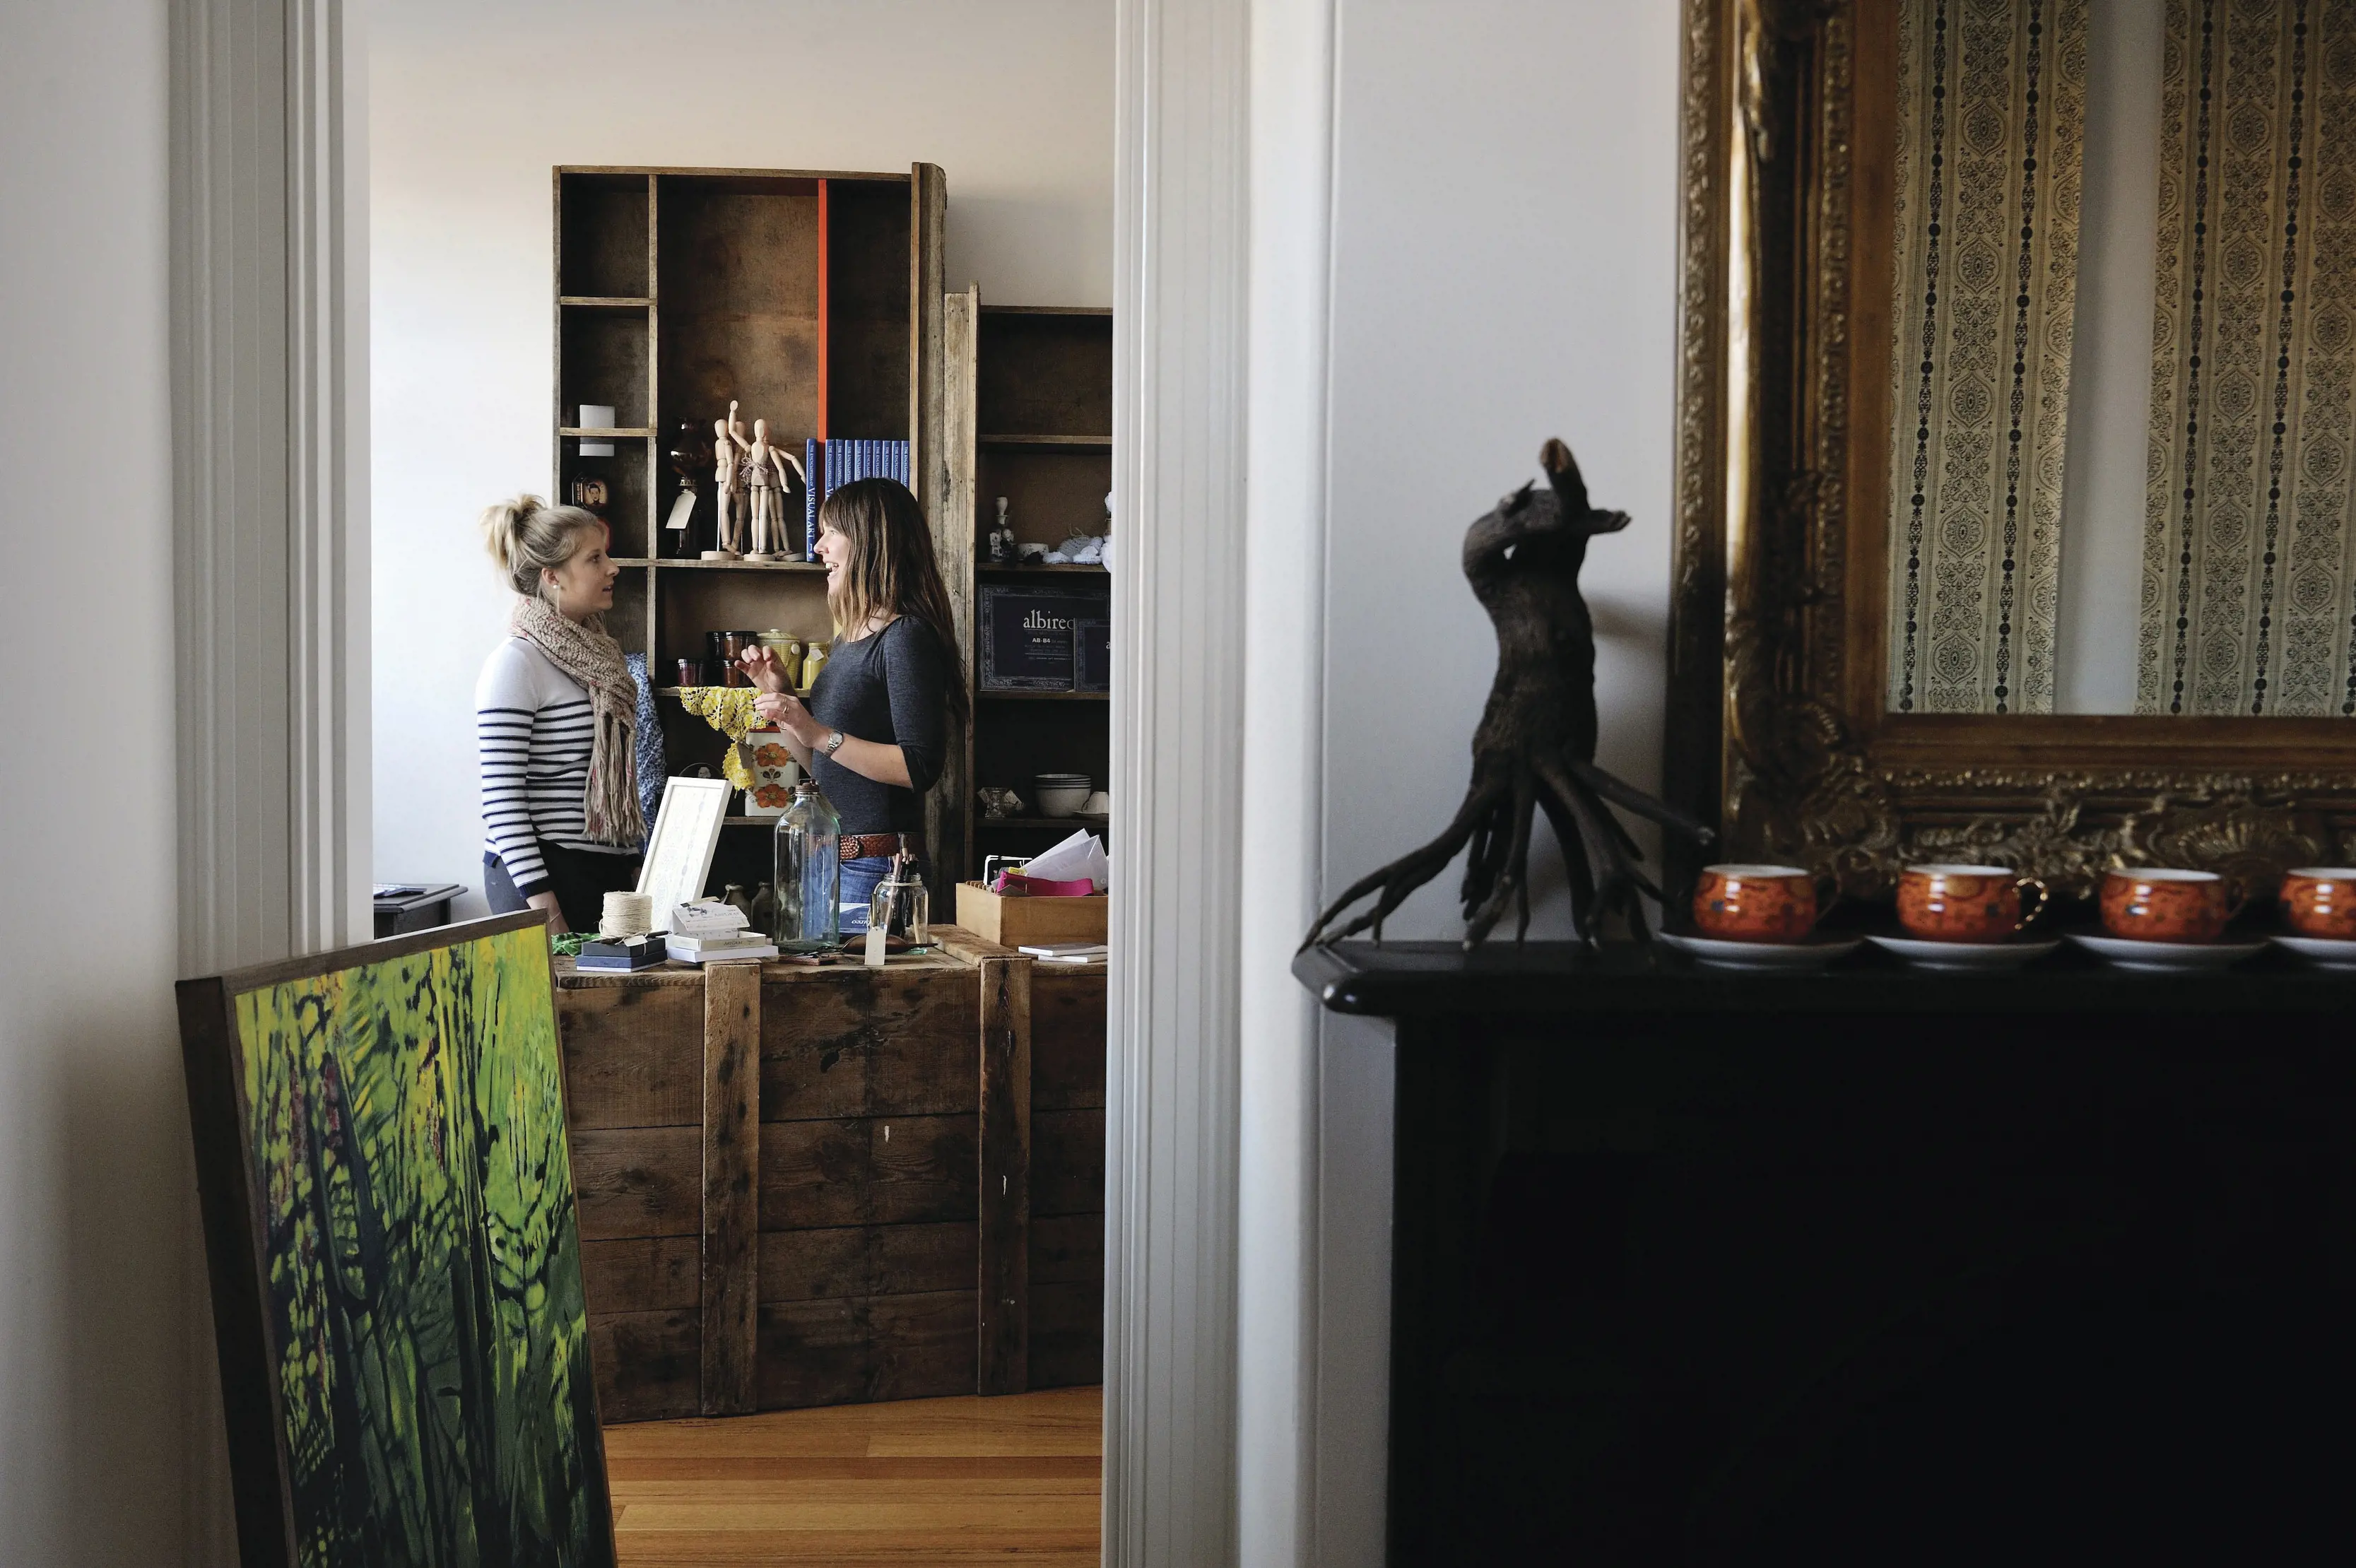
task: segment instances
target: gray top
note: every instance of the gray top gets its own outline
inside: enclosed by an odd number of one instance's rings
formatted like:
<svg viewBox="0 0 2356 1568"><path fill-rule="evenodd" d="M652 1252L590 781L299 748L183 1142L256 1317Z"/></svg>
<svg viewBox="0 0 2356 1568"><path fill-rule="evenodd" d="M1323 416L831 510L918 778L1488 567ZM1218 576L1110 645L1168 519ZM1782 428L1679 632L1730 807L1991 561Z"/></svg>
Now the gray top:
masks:
<svg viewBox="0 0 2356 1568"><path fill-rule="evenodd" d="M903 615L877 633L857 642L837 641L813 688L807 705L816 719L852 738L901 747L913 788L892 786L859 775L828 757L815 760L816 782L839 814L843 834L920 833L924 827L923 795L937 779L946 762L950 729L948 681L956 677L955 667L940 638L923 621Z"/></svg>

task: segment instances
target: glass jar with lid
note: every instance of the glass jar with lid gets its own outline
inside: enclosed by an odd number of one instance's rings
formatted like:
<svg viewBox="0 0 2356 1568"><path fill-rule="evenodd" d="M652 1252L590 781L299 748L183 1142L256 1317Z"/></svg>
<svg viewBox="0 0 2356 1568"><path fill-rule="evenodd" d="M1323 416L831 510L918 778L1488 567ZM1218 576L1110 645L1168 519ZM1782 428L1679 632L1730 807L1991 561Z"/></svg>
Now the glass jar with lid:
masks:
<svg viewBox="0 0 2356 1568"><path fill-rule="evenodd" d="M877 884L870 899L869 931L882 931L888 936L902 936L914 945L925 945L928 941L928 892L915 865L915 856L904 847L896 855L884 879Z"/></svg>

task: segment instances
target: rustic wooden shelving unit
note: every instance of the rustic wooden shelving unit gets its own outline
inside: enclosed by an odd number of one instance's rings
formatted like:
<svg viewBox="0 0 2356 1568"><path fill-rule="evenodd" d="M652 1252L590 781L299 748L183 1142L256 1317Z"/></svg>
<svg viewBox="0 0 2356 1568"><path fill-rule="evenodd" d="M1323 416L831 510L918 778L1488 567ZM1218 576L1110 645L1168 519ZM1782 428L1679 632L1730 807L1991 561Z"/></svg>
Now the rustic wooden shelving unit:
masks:
<svg viewBox="0 0 2356 1568"><path fill-rule="evenodd" d="M966 604L978 605L980 584L1052 579L1062 584L1110 578L1102 566L1071 563L1026 567L990 563L985 536L995 522L995 497L1005 496L1016 539L1054 546L1070 535L1103 532L1112 460L1112 317L1109 310L1076 307L988 306L971 291L948 297L946 328L950 511L967 519L970 566L961 590ZM1052 771L1086 773L1101 788L1109 788L1109 697L1104 692L981 691L970 624L965 630L975 704L969 776L974 785L1009 786L1035 807L1035 774ZM1036 852L1081 827L1106 827L1104 818L983 817L969 788L963 802L971 857L963 874L978 875L984 854Z"/></svg>
<svg viewBox="0 0 2356 1568"><path fill-rule="evenodd" d="M929 517L941 517L948 465L943 450L941 255L947 186L939 167L918 163L903 174L565 165L555 170L553 471L558 499L584 475L606 479L614 557L625 569L608 625L626 649L647 654L673 771L718 763L724 741L676 702L676 659L702 656L708 631L781 629L804 639L830 637L821 568L812 564L664 559L658 539L677 485L666 453L680 421L692 421L706 437L733 398L798 459L809 437L907 440L913 485ZM724 835L713 882L766 877L768 847L751 833ZM698 531L711 529L712 481L709 464L697 465ZM573 422L583 403L615 407L616 428L584 429ZM962 814L952 812L936 849L963 861ZM947 556L952 595L972 592L963 555ZM958 777L943 780L942 800L969 797L957 747ZM614 444L612 457L582 455L584 441ZM786 508L798 534L803 498L796 492ZM768 827L768 818L732 818L736 826Z"/></svg>

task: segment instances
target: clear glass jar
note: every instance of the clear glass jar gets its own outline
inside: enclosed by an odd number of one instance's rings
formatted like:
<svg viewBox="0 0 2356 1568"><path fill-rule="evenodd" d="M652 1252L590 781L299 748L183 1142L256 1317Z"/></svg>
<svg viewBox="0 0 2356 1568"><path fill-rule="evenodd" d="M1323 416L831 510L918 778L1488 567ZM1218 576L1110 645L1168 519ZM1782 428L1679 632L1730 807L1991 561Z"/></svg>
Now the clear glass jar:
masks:
<svg viewBox="0 0 2356 1568"><path fill-rule="evenodd" d="M928 891L915 867L914 856L904 848L895 858L891 869L871 896L869 913L869 929L905 937L912 944L922 945L928 942Z"/></svg>
<svg viewBox="0 0 2356 1568"><path fill-rule="evenodd" d="M839 816L813 781L796 785L794 798L773 831L776 918L772 935L781 951L802 953L833 951L841 945L840 901L841 876L841 827Z"/></svg>

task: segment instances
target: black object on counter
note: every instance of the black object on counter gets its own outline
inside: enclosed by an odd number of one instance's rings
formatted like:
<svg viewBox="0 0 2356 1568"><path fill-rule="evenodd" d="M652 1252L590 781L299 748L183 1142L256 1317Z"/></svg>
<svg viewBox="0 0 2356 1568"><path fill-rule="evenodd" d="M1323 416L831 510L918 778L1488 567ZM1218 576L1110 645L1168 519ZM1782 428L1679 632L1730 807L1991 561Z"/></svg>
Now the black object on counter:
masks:
<svg viewBox="0 0 2356 1568"><path fill-rule="evenodd" d="M373 935L378 939L452 924L452 901L466 890L460 884L398 885L375 897L373 904Z"/></svg>

